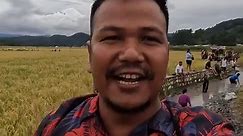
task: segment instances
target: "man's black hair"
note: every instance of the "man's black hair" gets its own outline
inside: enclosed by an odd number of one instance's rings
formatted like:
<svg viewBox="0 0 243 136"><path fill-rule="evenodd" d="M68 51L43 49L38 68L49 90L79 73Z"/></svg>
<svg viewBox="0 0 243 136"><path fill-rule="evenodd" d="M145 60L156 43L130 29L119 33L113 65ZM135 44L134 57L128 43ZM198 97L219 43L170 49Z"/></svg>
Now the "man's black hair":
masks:
<svg viewBox="0 0 243 136"><path fill-rule="evenodd" d="M90 22L90 30L91 36L92 38L93 30L94 16L97 10L102 4L105 0L95 0L93 4L91 9ZM165 17L166 23L166 31L168 34L168 27L169 19L169 15L167 6L166 2L167 4L167 0L153 0L157 3Z"/></svg>
<svg viewBox="0 0 243 136"><path fill-rule="evenodd" d="M184 95L187 91L187 89L183 89L182 92Z"/></svg>

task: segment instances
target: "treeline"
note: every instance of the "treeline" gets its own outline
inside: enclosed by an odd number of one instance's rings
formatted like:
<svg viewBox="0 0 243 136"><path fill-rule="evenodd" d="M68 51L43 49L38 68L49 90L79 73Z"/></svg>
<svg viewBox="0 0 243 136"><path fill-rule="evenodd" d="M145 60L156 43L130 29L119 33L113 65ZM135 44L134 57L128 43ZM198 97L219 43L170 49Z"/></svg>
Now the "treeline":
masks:
<svg viewBox="0 0 243 136"><path fill-rule="evenodd" d="M194 33L192 29L187 29L179 30L174 33L168 35L169 41L171 45L203 45L210 44L228 46L233 46L239 44L243 44L243 18L237 18L239 19L230 20L222 22L218 24L213 27L206 29L198 29Z"/></svg>
<svg viewBox="0 0 243 136"><path fill-rule="evenodd" d="M88 35L84 33L77 33L71 36L60 35L46 36L27 36L9 37L0 37L0 45L17 46L69 46L67 47L74 46L81 46L85 44L89 39L89 35Z"/></svg>

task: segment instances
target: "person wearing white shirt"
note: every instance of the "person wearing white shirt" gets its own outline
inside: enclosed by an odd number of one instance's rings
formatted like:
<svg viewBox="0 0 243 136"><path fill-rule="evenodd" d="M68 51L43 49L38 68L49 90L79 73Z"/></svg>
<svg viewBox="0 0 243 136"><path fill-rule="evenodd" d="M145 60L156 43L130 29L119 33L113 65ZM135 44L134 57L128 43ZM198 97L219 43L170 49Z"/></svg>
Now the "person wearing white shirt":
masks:
<svg viewBox="0 0 243 136"><path fill-rule="evenodd" d="M186 54L186 58L187 70L190 71L191 71L192 60L194 59L193 55L191 54L190 49L188 49Z"/></svg>
<svg viewBox="0 0 243 136"><path fill-rule="evenodd" d="M230 63L231 65L234 70L235 70L236 64L236 62L232 59L231 58Z"/></svg>
<svg viewBox="0 0 243 136"><path fill-rule="evenodd" d="M182 61L179 61L179 63L176 67L175 72L177 75L182 75L184 71L183 64L182 66Z"/></svg>
<svg viewBox="0 0 243 136"><path fill-rule="evenodd" d="M227 62L226 58L223 58L221 61L221 67L223 72L227 71L226 70L227 64Z"/></svg>

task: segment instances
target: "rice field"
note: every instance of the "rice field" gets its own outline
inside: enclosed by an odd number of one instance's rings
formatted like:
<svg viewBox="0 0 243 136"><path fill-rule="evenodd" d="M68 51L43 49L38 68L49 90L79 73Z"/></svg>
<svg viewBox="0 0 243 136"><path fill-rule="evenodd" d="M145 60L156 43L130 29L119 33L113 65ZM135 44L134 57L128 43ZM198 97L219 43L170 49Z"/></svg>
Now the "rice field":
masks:
<svg viewBox="0 0 243 136"><path fill-rule="evenodd" d="M75 96L83 95L92 92L92 80L91 75L87 72L88 60L87 49L83 48L62 48L60 52L53 52L48 48L39 48L39 51L2 51L0 47L0 136L28 136L33 134L43 117L53 109L57 108L61 103L63 101ZM182 60L185 68L185 51L170 51L170 59L168 69L168 74L172 74L179 60ZM197 70L202 69L204 63L200 58L200 52L193 52L195 59L192 69Z"/></svg>

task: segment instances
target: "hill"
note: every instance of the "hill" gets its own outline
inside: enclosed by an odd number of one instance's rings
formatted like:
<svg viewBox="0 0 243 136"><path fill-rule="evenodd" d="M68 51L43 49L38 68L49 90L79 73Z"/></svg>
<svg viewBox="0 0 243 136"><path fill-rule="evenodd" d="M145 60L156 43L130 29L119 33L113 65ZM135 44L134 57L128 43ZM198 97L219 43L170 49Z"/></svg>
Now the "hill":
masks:
<svg viewBox="0 0 243 136"><path fill-rule="evenodd" d="M89 40L89 35L84 33L77 33L71 36L60 35L44 36L26 36L8 37L0 37L0 45L4 45L27 46L81 46Z"/></svg>
<svg viewBox="0 0 243 136"><path fill-rule="evenodd" d="M10 34L0 33L0 37L16 37L20 35L14 34Z"/></svg>
<svg viewBox="0 0 243 136"><path fill-rule="evenodd" d="M170 34L169 39L170 43L173 45L181 45L188 44L186 45L201 44L206 44L225 45L230 45L243 44L243 18L239 18L235 19L224 21L212 27L205 29L200 29L196 30L193 34L192 29L187 29L179 30L174 33Z"/></svg>

